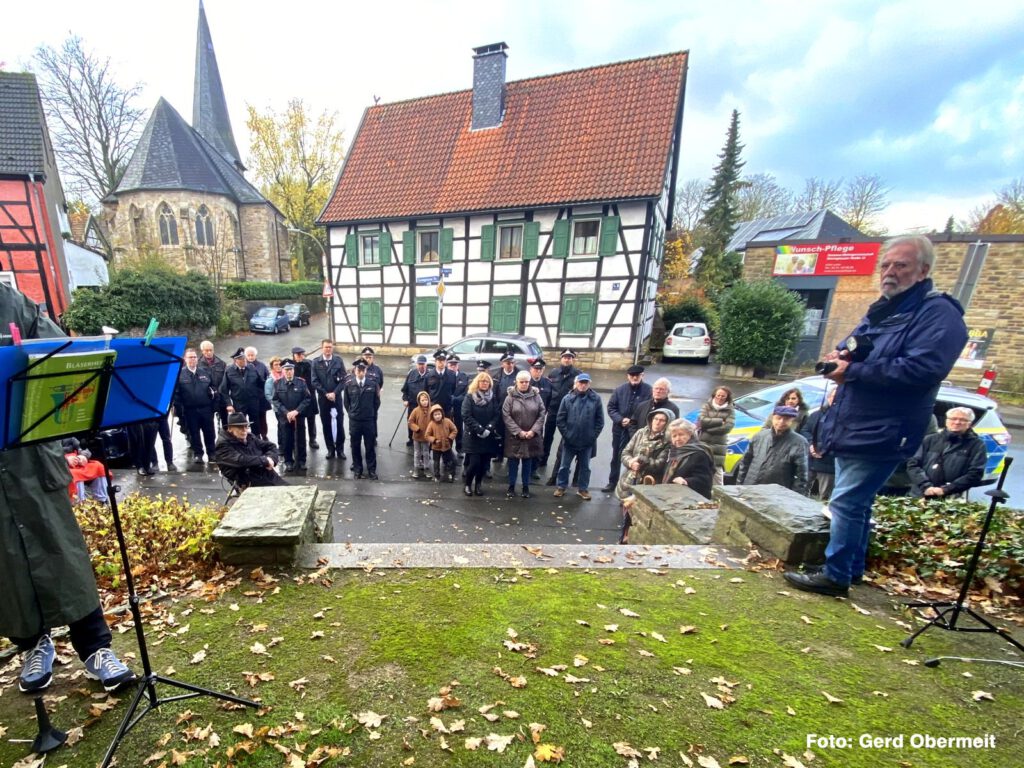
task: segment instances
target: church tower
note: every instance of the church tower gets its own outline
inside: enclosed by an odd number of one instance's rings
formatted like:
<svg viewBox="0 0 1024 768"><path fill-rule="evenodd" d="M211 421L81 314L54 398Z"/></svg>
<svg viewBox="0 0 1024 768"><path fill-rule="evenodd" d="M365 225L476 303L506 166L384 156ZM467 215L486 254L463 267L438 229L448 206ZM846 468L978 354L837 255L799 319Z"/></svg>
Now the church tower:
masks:
<svg viewBox="0 0 1024 768"><path fill-rule="evenodd" d="M194 83L192 127L242 173L246 170L241 160L233 135L223 87L204 7L200 0L199 8Z"/></svg>

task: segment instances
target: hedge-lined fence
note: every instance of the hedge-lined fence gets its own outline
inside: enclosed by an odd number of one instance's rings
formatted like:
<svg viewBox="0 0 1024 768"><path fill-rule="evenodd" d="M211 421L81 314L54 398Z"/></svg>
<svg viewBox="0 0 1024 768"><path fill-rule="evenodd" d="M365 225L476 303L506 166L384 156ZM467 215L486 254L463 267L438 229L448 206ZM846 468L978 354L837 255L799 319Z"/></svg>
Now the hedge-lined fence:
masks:
<svg viewBox="0 0 1024 768"><path fill-rule="evenodd" d="M321 295L323 286L319 281L295 281L286 283L256 282L246 282L228 283L222 286L223 295L227 298L242 300L279 300L290 299L297 300L304 296L311 295Z"/></svg>

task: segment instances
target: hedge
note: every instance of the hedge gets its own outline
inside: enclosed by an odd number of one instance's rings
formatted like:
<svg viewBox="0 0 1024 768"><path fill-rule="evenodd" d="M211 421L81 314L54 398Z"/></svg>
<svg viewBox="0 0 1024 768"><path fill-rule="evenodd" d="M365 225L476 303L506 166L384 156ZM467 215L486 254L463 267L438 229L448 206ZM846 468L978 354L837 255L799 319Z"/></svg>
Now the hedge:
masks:
<svg viewBox="0 0 1024 768"><path fill-rule="evenodd" d="M318 281L295 281L286 283L256 282L244 282L228 283L223 286L223 293L226 298L245 300L259 300L298 299L305 295L313 294L320 295L324 286Z"/></svg>

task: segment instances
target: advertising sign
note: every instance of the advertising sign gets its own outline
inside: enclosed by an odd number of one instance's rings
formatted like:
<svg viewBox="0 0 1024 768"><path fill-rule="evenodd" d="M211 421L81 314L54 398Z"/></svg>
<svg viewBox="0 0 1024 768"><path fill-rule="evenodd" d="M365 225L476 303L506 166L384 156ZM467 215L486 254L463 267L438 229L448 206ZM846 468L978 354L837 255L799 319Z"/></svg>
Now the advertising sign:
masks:
<svg viewBox="0 0 1024 768"><path fill-rule="evenodd" d="M874 273L881 244L877 242L868 243L850 243L777 246L773 272L773 276L869 276Z"/></svg>
<svg viewBox="0 0 1024 768"><path fill-rule="evenodd" d="M970 327L968 341L955 364L956 367L979 369L983 367L989 346L994 335L994 328L989 328Z"/></svg>

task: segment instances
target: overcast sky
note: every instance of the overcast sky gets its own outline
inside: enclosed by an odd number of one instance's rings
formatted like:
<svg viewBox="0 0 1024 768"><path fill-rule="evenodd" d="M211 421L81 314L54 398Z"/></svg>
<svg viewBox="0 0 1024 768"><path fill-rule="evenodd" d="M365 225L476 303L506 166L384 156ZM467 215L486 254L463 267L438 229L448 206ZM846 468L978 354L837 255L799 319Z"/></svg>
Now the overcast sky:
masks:
<svg viewBox="0 0 1024 768"><path fill-rule="evenodd" d="M246 106L281 109L291 97L302 97L315 111L336 110L348 144L367 105L471 87L473 47L500 41L509 44L507 78L513 80L680 50L691 51L683 124L681 179L709 176L721 148L732 108L740 111L746 173L772 173L784 185L800 190L806 177L835 178L877 173L892 187L890 208L883 222L891 231L943 227L949 214L961 218L1013 178L1024 174L1024 1L980 0L967 4L947 0L711 2L688 0L576 0L352 2L206 0L205 5L239 150L247 155ZM161 95L190 120L198 0L154 3L131 0L38 0L5 4L0 60L9 71L25 68L38 44L58 45L72 32L98 53L110 57L120 82L144 84L142 104L150 110Z"/></svg>

